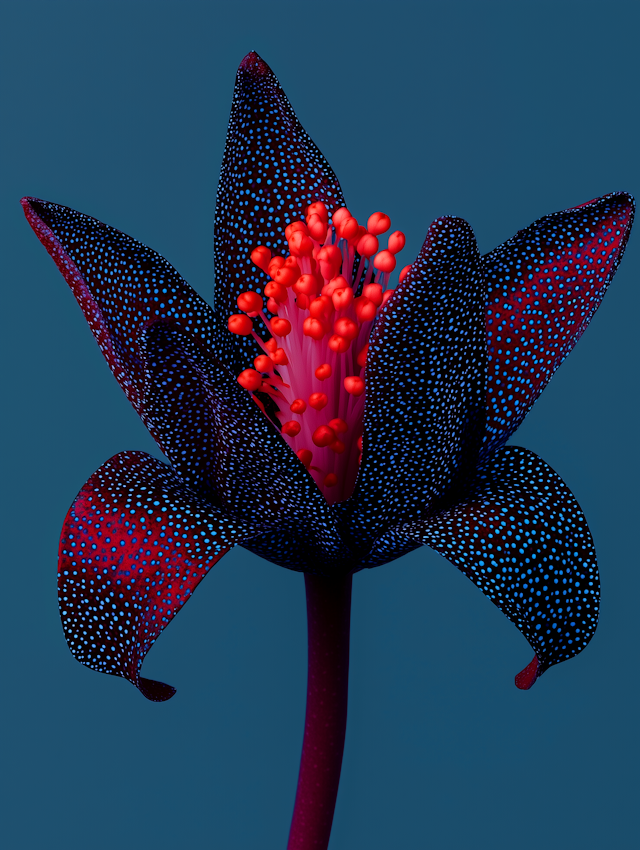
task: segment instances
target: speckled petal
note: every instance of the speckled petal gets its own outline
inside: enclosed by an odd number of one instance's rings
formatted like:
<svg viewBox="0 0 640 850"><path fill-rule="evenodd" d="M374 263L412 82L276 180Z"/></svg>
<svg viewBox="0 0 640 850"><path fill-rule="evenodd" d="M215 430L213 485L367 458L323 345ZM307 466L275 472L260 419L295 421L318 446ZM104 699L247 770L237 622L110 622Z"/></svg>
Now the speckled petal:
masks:
<svg viewBox="0 0 640 850"><path fill-rule="evenodd" d="M576 500L562 480L549 466L532 452L516 446L509 446L498 451L481 465L466 495L457 506L421 523L412 523L396 530L397 536L430 546L458 567L516 625L534 649L536 659L516 678L517 687L528 688L548 667L573 657L584 649L593 636L597 625L599 602L599 579L594 547L586 520Z"/></svg>
<svg viewBox="0 0 640 850"><path fill-rule="evenodd" d="M302 127L276 77L263 59L253 51L243 59L237 73L232 107L216 202L215 251L215 307L224 321L237 310L236 299L238 294L249 289L261 291L269 278L252 264L250 254L257 245L266 245L275 254L284 252L284 230L287 224L304 216L308 204L323 200L331 210L345 203L337 178L326 160ZM242 337L239 341L247 364L260 352L251 337Z"/></svg>
<svg viewBox="0 0 640 850"><path fill-rule="evenodd" d="M487 321L489 360L488 367L486 452L503 445L520 424L562 361L580 338L597 309L622 257L633 221L634 199L626 193L614 193L575 208L549 215L525 229L484 257L482 262L489 286Z"/></svg>
<svg viewBox="0 0 640 850"><path fill-rule="evenodd" d="M164 258L128 235L95 219L67 207L33 198L24 198L22 204L27 219L70 286L112 371L135 408L139 411L144 381L144 372L137 341L138 330L147 322L159 318L172 318L201 339L205 345L232 365L235 354L226 328L220 332L212 310L191 288Z"/></svg>
<svg viewBox="0 0 640 850"><path fill-rule="evenodd" d="M354 495L346 507L352 536L365 543L392 527L419 517L426 517L455 490L475 464L484 425L486 350L484 321L486 297L475 239L470 226L460 218L438 218L430 227L425 242L407 278L400 284L382 312L371 336L366 373L367 386L363 459Z"/></svg>
<svg viewBox="0 0 640 850"><path fill-rule="evenodd" d="M225 367L212 360L193 338L174 324L159 322L149 327L141 337L147 361L148 377L144 403L144 413L173 466L184 480L230 515L263 520L295 536L300 541L301 553L308 565L330 570L351 555L340 539L334 515L312 478L294 453L247 393Z"/></svg>
<svg viewBox="0 0 640 850"><path fill-rule="evenodd" d="M188 489L171 469L158 460L142 452L123 452L109 459L89 480L76 498L65 519L60 544L58 586L62 622L69 647L78 661L95 670L126 678L151 700L164 701L175 694L174 687L139 676L141 665L152 644L177 613L212 566L234 545L264 532L265 525L232 519Z"/></svg>

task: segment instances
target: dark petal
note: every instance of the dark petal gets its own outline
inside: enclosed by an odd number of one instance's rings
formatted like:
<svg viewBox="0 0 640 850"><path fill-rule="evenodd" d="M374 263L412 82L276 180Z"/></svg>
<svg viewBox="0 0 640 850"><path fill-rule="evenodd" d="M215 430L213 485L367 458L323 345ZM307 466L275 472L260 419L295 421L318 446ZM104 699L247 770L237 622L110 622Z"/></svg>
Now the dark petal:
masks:
<svg viewBox="0 0 640 850"><path fill-rule="evenodd" d="M67 642L77 660L95 670L126 678L148 698L159 702L174 695L174 687L140 677L141 664L154 641L178 612L213 564L235 545L264 532L264 526L230 518L186 487L172 470L158 460L142 452L123 452L111 458L89 479L76 498L65 519L60 543L58 584L61 616Z"/></svg>
<svg viewBox="0 0 640 850"><path fill-rule="evenodd" d="M633 221L634 199L626 193L614 193L579 206L542 218L484 257L482 261L489 287L487 314L488 363L486 452L503 445L520 424L560 364L580 338L597 309L622 257Z"/></svg>
<svg viewBox="0 0 640 850"><path fill-rule="evenodd" d="M330 210L345 204L337 178L326 160L302 127L277 79L269 66L253 51L243 59L237 73L225 150L216 200L215 249L215 308L225 322L229 315L238 312L236 300L238 294L249 289L261 291L269 278L252 264L250 254L257 245L267 245L273 254L285 252L284 229L292 221L302 219L310 202L324 201ZM261 352L251 337L240 337L247 366ZM263 338L269 335L262 329Z"/></svg>
<svg viewBox="0 0 640 850"><path fill-rule="evenodd" d="M144 418L176 470L189 486L204 494L229 515L255 519L277 527L300 540L301 552L308 564L330 568L350 557L349 551L341 541L334 515L309 473L245 390L225 367L210 358L192 337L174 324L159 322L147 328L140 337L147 361L148 377L144 401Z"/></svg>
<svg viewBox="0 0 640 850"><path fill-rule="evenodd" d="M231 364L233 360L231 337L227 330L220 332L212 310L191 288L164 258L135 239L93 218L63 206L32 198L23 198L22 203L27 219L70 286L111 369L133 405L139 412L144 382L144 371L137 340L138 331L148 322L160 318L172 318L201 339L205 345Z"/></svg>
<svg viewBox="0 0 640 850"><path fill-rule="evenodd" d="M484 461L466 495L457 506L425 521L396 529L397 535L432 547L459 568L517 627L531 644L537 657L516 678L517 687L528 688L549 667L574 656L584 649L595 633L599 606L599 579L594 547L586 520L576 500L562 480L549 466L532 452L514 445L500 450Z"/></svg>
<svg viewBox="0 0 640 850"><path fill-rule="evenodd" d="M365 542L404 522L429 515L475 466L479 444L484 428L486 349L484 320L486 299L475 239L470 226L460 218L438 218L430 227L423 246L406 279L398 286L380 316L371 336L368 356L363 459L354 494L346 508L351 535Z"/></svg>

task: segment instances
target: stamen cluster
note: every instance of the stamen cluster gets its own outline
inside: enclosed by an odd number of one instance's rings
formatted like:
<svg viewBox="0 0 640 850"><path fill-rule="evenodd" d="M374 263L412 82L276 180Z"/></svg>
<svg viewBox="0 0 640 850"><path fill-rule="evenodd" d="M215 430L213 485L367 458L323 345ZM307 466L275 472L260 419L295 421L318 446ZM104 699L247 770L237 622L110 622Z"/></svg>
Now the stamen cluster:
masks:
<svg viewBox="0 0 640 850"><path fill-rule="evenodd" d="M365 368L369 335L379 309L392 294L387 285L396 264L395 256L405 245L405 235L398 230L389 235L387 248L379 251L379 236L390 229L390 218L379 211L369 217L366 228L358 223L345 206L334 211L330 218L324 202L310 204L305 219L291 223L284 231L290 253L286 256L272 256L268 247L258 246L251 253L252 262L271 277L264 290L271 319L265 314L262 294L256 291L243 291L236 300L242 313L230 316L227 326L232 333L252 336L264 353L255 358L253 366L238 375L238 382L247 389L264 412L264 406L255 392L268 393L277 404L281 434L311 474L330 505L348 498L353 491L361 458L365 388ZM255 316L260 318L272 336L264 342L252 327ZM411 267L407 266L400 272L401 281Z"/></svg>

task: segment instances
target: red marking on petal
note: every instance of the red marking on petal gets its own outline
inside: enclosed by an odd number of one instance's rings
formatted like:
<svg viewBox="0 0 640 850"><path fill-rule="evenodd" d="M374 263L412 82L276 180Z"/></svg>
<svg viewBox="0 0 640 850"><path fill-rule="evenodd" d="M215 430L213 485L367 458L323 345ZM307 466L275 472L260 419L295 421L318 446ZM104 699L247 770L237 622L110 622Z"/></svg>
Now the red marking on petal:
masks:
<svg viewBox="0 0 640 850"><path fill-rule="evenodd" d="M540 665L539 660L535 654L534 657L530 663L519 673L515 677L515 684L517 688L525 690L530 689L538 677L538 673Z"/></svg>
<svg viewBox="0 0 640 850"><path fill-rule="evenodd" d="M364 367L366 362L369 347L369 343L366 343L359 353L356 361L359 366Z"/></svg>
<svg viewBox="0 0 640 850"><path fill-rule="evenodd" d="M324 486L328 487L332 487L336 485L338 480L336 475L334 473L330 473L325 476L323 482Z"/></svg>

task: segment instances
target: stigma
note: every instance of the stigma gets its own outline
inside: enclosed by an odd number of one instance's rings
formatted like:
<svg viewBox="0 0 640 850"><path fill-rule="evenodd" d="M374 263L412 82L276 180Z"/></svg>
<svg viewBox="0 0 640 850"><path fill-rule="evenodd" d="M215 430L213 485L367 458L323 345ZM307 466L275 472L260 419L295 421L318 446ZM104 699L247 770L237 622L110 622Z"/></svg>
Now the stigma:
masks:
<svg viewBox="0 0 640 850"><path fill-rule="evenodd" d="M263 352L236 379L264 412L264 405L257 393L266 393L275 401L281 435L307 469L330 505L347 499L353 492L362 455L363 422L366 393L365 370L369 337L378 312L394 292L387 287L396 265L396 256L405 246L405 235L399 230L388 235L386 248L380 249L380 237L390 231L390 217L378 211L370 216L364 228L345 206L330 212L322 201L309 205L304 219L290 223L284 231L290 254L272 256L269 247L257 246L251 253L251 261L270 277L263 294L254 290L242 292L236 300L241 313L229 317L228 328L234 334L251 335ZM265 341L257 334L252 321L259 318L271 336ZM399 273L401 282L411 267L407 266Z"/></svg>

